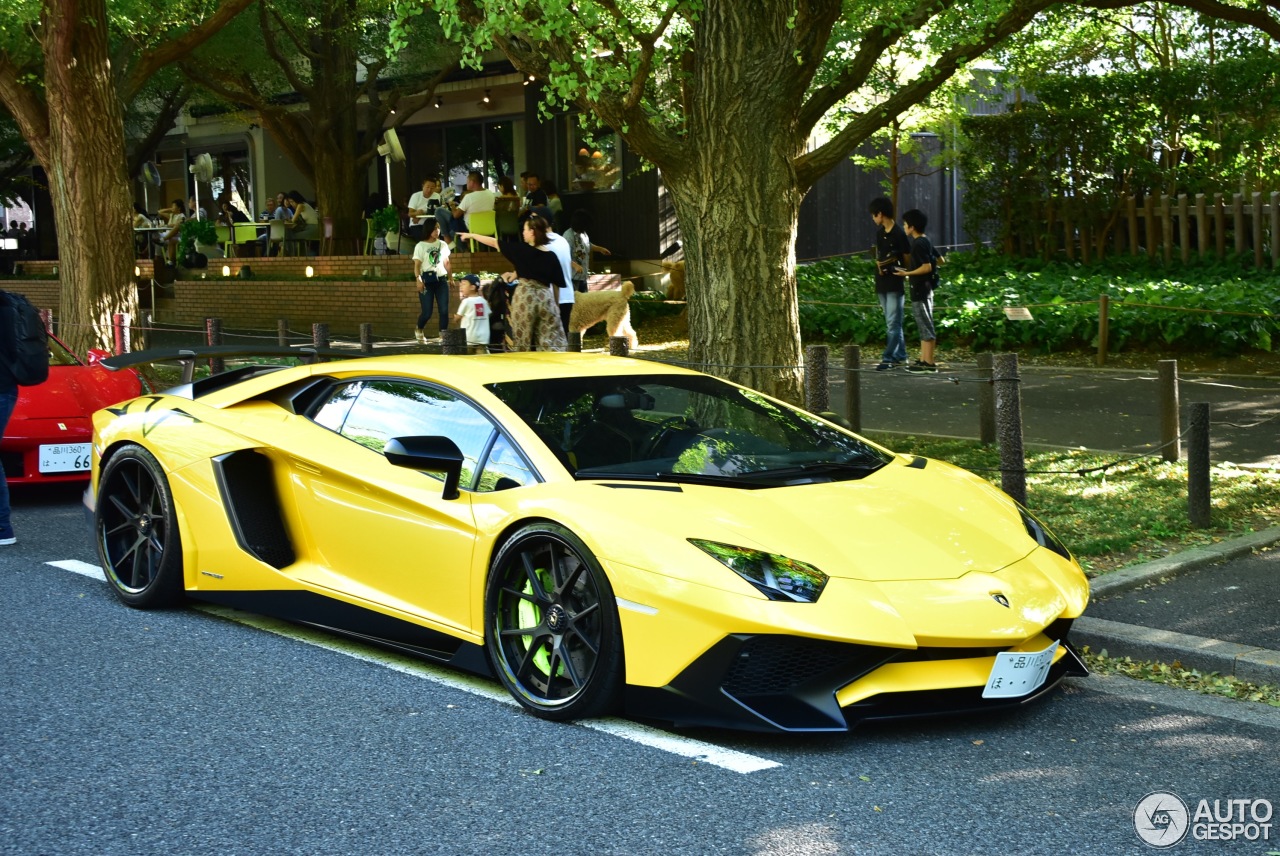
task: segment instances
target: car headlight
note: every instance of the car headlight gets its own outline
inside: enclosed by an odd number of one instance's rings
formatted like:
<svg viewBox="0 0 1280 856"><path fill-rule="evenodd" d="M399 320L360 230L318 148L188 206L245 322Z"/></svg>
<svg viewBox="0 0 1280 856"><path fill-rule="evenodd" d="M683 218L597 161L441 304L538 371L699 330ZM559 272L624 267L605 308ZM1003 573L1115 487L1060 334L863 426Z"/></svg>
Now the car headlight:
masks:
<svg viewBox="0 0 1280 856"><path fill-rule="evenodd" d="M1046 527L1024 509L1019 509L1026 530L1030 537L1040 545L1056 553L1071 562L1072 556L1066 546Z"/></svg>
<svg viewBox="0 0 1280 856"><path fill-rule="evenodd" d="M771 600L810 603L816 602L827 582L829 576L812 565L783 556L743 547L698 539L687 539L694 545L716 559L750 583Z"/></svg>

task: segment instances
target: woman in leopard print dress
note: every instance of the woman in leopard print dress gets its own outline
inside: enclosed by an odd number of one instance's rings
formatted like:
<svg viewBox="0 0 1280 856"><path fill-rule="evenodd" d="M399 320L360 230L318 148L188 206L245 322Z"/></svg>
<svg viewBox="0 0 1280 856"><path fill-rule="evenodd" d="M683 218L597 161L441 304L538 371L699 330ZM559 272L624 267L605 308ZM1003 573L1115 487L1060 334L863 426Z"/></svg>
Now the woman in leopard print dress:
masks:
<svg viewBox="0 0 1280 856"><path fill-rule="evenodd" d="M530 215L523 224L522 240L502 239L471 233L460 233L456 236L459 241L474 240L499 250L515 267L515 271L503 273L503 280L516 285L507 320L512 351L566 351L568 343L560 317L558 302L559 288L566 286L562 266L555 254L539 248L548 244L548 225L545 219L537 215Z"/></svg>

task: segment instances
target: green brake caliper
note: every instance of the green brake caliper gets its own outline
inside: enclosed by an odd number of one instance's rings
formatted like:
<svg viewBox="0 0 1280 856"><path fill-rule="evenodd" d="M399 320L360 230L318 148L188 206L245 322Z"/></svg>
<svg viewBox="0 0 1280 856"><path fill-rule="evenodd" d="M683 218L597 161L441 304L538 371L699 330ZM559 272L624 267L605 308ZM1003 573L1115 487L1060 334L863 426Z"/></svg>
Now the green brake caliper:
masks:
<svg viewBox="0 0 1280 856"><path fill-rule="evenodd" d="M518 617L521 627L532 627L538 625L541 621L541 608L531 600L521 599L518 608ZM545 677L550 673L550 654L546 646L542 646L540 650L534 655L533 663ZM545 591L553 591L553 586L551 573L544 569L536 569L535 571ZM523 593L533 598L534 593L531 582L526 581ZM533 636L522 636L526 649L533 644ZM557 672L558 677L563 675L563 664L559 665Z"/></svg>

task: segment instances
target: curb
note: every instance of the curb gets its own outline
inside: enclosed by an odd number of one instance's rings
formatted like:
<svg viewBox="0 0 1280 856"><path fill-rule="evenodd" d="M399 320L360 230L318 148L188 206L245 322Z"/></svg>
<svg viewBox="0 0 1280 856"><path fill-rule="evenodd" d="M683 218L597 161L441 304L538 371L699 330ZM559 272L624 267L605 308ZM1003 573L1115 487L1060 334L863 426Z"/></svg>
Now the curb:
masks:
<svg viewBox="0 0 1280 856"><path fill-rule="evenodd" d="M1074 643L1111 656L1128 656L1137 660L1180 663L1182 667L1230 675L1247 682L1280 686L1280 651L1090 617L1086 615L1074 621L1072 636ZM1280 526L1267 529L1209 546L1194 548L1179 554L1111 573L1091 583L1091 596L1098 597L1138 588L1161 579L1249 554L1256 549L1280 543Z"/></svg>

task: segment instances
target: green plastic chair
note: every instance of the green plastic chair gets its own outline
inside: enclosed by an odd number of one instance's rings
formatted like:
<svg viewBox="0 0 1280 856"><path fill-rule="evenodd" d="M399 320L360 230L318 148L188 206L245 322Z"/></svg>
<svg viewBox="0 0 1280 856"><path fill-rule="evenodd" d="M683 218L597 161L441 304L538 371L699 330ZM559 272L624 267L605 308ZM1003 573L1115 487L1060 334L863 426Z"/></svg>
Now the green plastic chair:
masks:
<svg viewBox="0 0 1280 856"><path fill-rule="evenodd" d="M496 216L494 210L486 212L472 212L467 217L466 231L476 234L497 237ZM472 253L476 252L477 241L470 240L470 249Z"/></svg>

